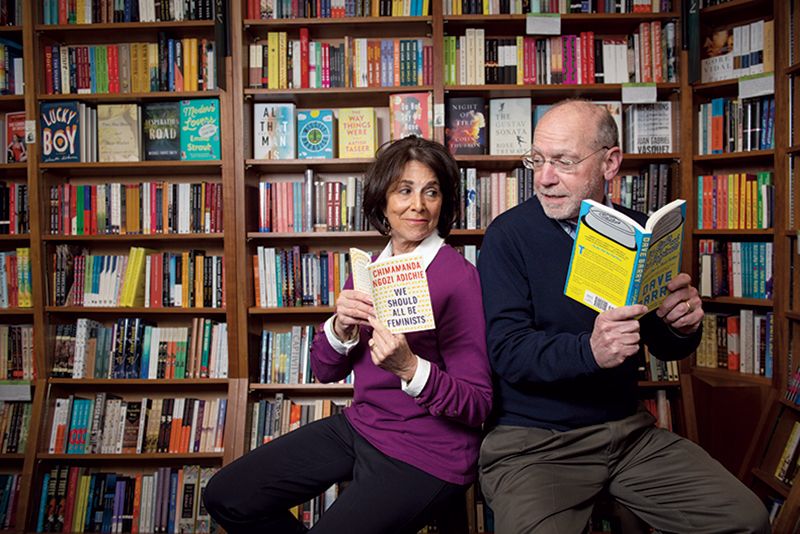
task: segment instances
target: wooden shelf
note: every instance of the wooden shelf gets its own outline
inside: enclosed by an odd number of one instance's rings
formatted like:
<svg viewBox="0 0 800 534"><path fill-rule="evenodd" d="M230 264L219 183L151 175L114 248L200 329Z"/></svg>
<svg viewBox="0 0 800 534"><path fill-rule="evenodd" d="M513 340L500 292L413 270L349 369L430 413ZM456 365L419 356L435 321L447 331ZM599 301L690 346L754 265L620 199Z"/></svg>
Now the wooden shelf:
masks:
<svg viewBox="0 0 800 534"><path fill-rule="evenodd" d="M772 307L774 302L770 299L762 299L724 296L720 296L716 297L702 297L704 304L718 304L735 305L751 307Z"/></svg>
<svg viewBox="0 0 800 534"><path fill-rule="evenodd" d="M763 16L764 11L768 4L766 0L729 0L729 1L716 5L703 8L699 11L702 16L724 16L727 18L735 17L737 12L760 14Z"/></svg>
<svg viewBox="0 0 800 534"><path fill-rule="evenodd" d="M444 85L445 93L473 94L490 97L528 96L535 92L537 103L544 103L553 102L566 97L573 96L602 97L614 97L618 100L622 89L622 84L558 84L536 85L498 84L488 85ZM679 90L679 83L661 83L657 85L658 94L663 95Z"/></svg>
<svg viewBox="0 0 800 534"><path fill-rule="evenodd" d="M11 454L5 453L7 454L0 454L0 464L20 464L24 461L25 457L24 453L17 453Z"/></svg>
<svg viewBox="0 0 800 534"><path fill-rule="evenodd" d="M104 93L82 94L43 94L37 95L37 99L41 101L62 101L66 99L87 102L105 103L106 102L139 102L151 100L155 100L160 101L199 98L210 98L219 97L221 93L217 90L211 91L188 91L172 92L166 91L135 93Z"/></svg>
<svg viewBox="0 0 800 534"><path fill-rule="evenodd" d="M155 179L154 173L167 173L171 175L191 175L212 173L217 174L221 171L222 164L221 160L212 160L208 161L159 161L84 163L63 162L53 163L40 163L39 168L44 171L48 171L67 176L83 177L87 176L130 175L139 176L148 175L148 179Z"/></svg>
<svg viewBox="0 0 800 534"><path fill-rule="evenodd" d="M7 25L5 26L0 26L0 33L17 33L22 32L23 27L20 25Z"/></svg>
<svg viewBox="0 0 800 534"><path fill-rule="evenodd" d="M759 468L756 468L752 470L753 475L759 480L767 485L774 491L785 498L789 495L790 487L778 480L774 475Z"/></svg>
<svg viewBox="0 0 800 534"><path fill-rule="evenodd" d="M800 405L798 405L781 396L780 400L779 398L779 403L785 406L791 410L799 414L800 414Z"/></svg>
<svg viewBox="0 0 800 534"><path fill-rule="evenodd" d="M718 163L736 163L753 161L754 162L773 159L775 154L774 150L757 150L755 151L739 152L705 155L697 155L693 157L693 161L697 163L707 162Z"/></svg>
<svg viewBox="0 0 800 534"><path fill-rule="evenodd" d="M293 102L299 107L355 107L359 106L388 107L390 94L401 93L428 92L433 91L433 87L429 85L421 86L408 86L345 88L341 87L323 88L274 89L254 88L245 88L244 93L244 98L259 102Z"/></svg>
<svg viewBox="0 0 800 534"><path fill-rule="evenodd" d="M800 151L800 145L791 145L793 146L788 147L786 151L788 155L797 155Z"/></svg>
<svg viewBox="0 0 800 534"><path fill-rule="evenodd" d="M800 321L800 312L791 310L785 312L785 314L786 318L795 321Z"/></svg>
<svg viewBox="0 0 800 534"><path fill-rule="evenodd" d="M407 16L397 17L393 16L391 17L357 17L335 18L295 18L273 19L245 19L243 22L244 28L248 29L261 28L267 28L271 31L281 28L298 28L312 26L316 27L321 26L342 26L351 27L356 25L391 26L398 24L420 24L418 23L431 24L433 16Z"/></svg>
<svg viewBox="0 0 800 534"><path fill-rule="evenodd" d="M332 239L339 240L343 239L348 240L362 238L378 238L387 239L376 231L343 232L329 231L323 232L248 232L247 238L253 240L261 240L284 239L295 240L323 239L328 240Z"/></svg>
<svg viewBox="0 0 800 534"><path fill-rule="evenodd" d="M44 35L55 33L103 33L109 31L113 33L134 30L161 30L190 29L194 30L199 29L214 29L214 20L185 20L183 21L153 22L108 23L72 24L35 24L35 31Z"/></svg>
<svg viewBox="0 0 800 534"><path fill-rule="evenodd" d="M67 378L50 378L47 382L51 385L65 386L73 388L101 388L105 390L110 389L135 387L160 388L177 388L190 387L193 389L219 389L222 387L227 387L229 382L227 379L107 379L85 378L81 379Z"/></svg>
<svg viewBox="0 0 800 534"><path fill-rule="evenodd" d="M641 388L650 389L673 389L680 388L680 382L676 380L674 381L644 381L640 380L637 385Z"/></svg>
<svg viewBox="0 0 800 534"><path fill-rule="evenodd" d="M756 385L768 387L772 385L772 379L761 376L736 372L725 369L692 367L692 375L710 383L731 382L748 383Z"/></svg>
<svg viewBox="0 0 800 534"><path fill-rule="evenodd" d="M761 237L770 239L774 236L773 229L692 229L692 235L700 237L729 236L730 237L740 237L744 236L749 237Z"/></svg>
<svg viewBox="0 0 800 534"><path fill-rule="evenodd" d="M37 453L36 458L40 460L63 461L92 462L139 462L145 460L155 460L173 462L191 462L201 460L221 460L224 453L152 453L130 454L61 454Z"/></svg>
<svg viewBox="0 0 800 534"><path fill-rule="evenodd" d="M125 315L224 315L227 311L223 308L181 308L177 307L163 308L131 307L92 307L70 306L46 306L45 311L52 314L73 314L71 315L90 314Z"/></svg>
<svg viewBox="0 0 800 534"><path fill-rule="evenodd" d="M5 242L21 242L30 240L30 234L26 233L27 234L0 234L0 243Z"/></svg>
<svg viewBox="0 0 800 534"><path fill-rule="evenodd" d="M201 234L197 234L125 234L103 235L62 235L46 234L42 236L42 240L46 242L123 242L134 241L155 242L162 241L166 242L177 241L222 241L225 234L219 233Z"/></svg>
<svg viewBox="0 0 800 534"><path fill-rule="evenodd" d="M297 173L302 172L307 169L312 169L317 172L364 172L374 159L359 158L345 159L340 159L302 159L280 160L267 160L249 159L245 160L245 164L246 168L250 168L265 172L274 173L278 172L291 173Z"/></svg>
<svg viewBox="0 0 800 534"><path fill-rule="evenodd" d="M248 310L249 315L329 315L334 313L335 309L333 306L298 306L294 307L250 307Z"/></svg>
<svg viewBox="0 0 800 534"><path fill-rule="evenodd" d="M784 70L784 74L787 76L792 76L797 75L800 71L800 63L796 63L794 64L789 66Z"/></svg>
<svg viewBox="0 0 800 534"><path fill-rule="evenodd" d="M353 391L353 384L296 384L292 385L286 384L266 384L252 383L248 386L251 392L264 392L268 393L283 392L295 395L352 395Z"/></svg>
<svg viewBox="0 0 800 534"><path fill-rule="evenodd" d="M0 308L0 316L26 315L33 315L33 308Z"/></svg>

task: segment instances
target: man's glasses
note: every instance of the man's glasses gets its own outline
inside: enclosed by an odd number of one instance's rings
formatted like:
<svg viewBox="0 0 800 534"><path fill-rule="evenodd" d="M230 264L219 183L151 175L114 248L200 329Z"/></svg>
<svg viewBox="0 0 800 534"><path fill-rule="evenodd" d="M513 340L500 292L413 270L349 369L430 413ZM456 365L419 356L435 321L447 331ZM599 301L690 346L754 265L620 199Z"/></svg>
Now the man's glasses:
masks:
<svg viewBox="0 0 800 534"><path fill-rule="evenodd" d="M522 156L522 162L525 167L534 170L540 170L547 161L558 171L567 174L575 172L578 165L589 158L602 150L610 150L611 147L603 146L577 161L567 158L560 157L554 158L545 158L541 153L533 152L529 155Z"/></svg>

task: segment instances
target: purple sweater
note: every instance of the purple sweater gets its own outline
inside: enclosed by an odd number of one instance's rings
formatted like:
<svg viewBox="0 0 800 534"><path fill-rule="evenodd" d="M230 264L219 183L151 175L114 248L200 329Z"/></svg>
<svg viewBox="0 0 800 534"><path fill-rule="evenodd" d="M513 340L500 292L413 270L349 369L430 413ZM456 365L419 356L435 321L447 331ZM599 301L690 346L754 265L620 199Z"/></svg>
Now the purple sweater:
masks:
<svg viewBox="0 0 800 534"><path fill-rule="evenodd" d="M416 399L401 391L401 378L372 364L367 343L371 336L371 327L361 327L359 342L346 356L334 351L320 327L311 349L311 363L315 376L324 383L342 380L353 370L355 375L353 405L344 411L349 421L360 435L386 455L414 466L445 481L457 484L472 483L476 478L476 465L481 435L480 428L490 411L492 395L490 372L487 355L481 293L477 270L449 245L442 246L426 270L437 329L405 334L409 345L414 354L431 362L431 373L420 395ZM348 280L344 288L352 289L352 280Z"/></svg>

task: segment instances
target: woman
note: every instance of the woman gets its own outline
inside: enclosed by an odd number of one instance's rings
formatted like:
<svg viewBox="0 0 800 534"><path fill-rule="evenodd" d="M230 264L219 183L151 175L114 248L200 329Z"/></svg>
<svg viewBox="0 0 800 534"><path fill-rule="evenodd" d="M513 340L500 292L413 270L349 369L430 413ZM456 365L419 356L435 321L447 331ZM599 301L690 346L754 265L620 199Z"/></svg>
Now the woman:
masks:
<svg viewBox="0 0 800 534"><path fill-rule="evenodd" d="M229 532L303 532L307 530L287 510L314 497L336 482L352 480L312 530L316 533L415 533L441 504L462 493L465 487L475 480L480 427L491 409L491 385L478 276L475 268L443 241L459 214L458 193L459 173L457 164L441 144L411 136L383 148L365 176L364 211L371 224L390 239L380 258L413 251L423 256L437 329L396 336L376 320L369 296L354 289L349 279L336 302L336 313L324 323L311 348L311 364L316 377L322 382L340 381L353 371L355 376L353 403L344 413L309 424L256 449L218 472L206 489L205 502L210 514Z"/></svg>

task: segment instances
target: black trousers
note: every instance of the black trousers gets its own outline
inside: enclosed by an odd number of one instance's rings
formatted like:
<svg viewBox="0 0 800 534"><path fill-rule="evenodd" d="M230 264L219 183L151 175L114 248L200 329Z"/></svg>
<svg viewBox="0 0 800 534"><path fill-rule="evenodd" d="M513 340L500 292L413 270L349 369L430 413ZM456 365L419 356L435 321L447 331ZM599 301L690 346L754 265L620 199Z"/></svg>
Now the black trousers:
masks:
<svg viewBox="0 0 800 534"><path fill-rule="evenodd" d="M370 534L415 533L434 515L437 508L464 493L466 487L443 481L408 464L388 457L376 449L357 433L343 415L339 414L304 426L254 450L221 469L210 481L204 493L204 502L211 516L231 534L263 532L273 534L307 532L306 528L287 510L320 494L334 483L348 480L352 481L310 531L316 534Z"/></svg>

